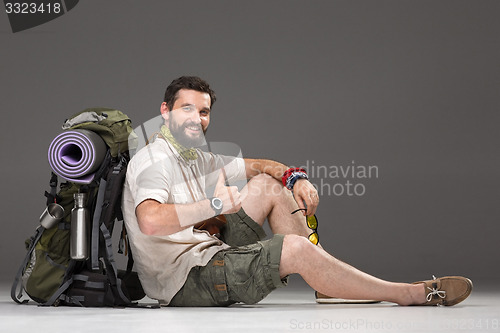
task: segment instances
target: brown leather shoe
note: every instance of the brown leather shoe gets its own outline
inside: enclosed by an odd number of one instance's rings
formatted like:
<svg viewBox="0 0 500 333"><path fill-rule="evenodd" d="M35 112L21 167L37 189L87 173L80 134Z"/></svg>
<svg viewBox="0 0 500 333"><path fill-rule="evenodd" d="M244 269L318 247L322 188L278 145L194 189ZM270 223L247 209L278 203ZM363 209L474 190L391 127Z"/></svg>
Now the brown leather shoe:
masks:
<svg viewBox="0 0 500 333"><path fill-rule="evenodd" d="M433 276L433 280L429 280L416 282L412 283L415 284L424 283L427 295L427 301L420 305L436 305L453 306L465 300L471 293L473 286L472 281L467 278L459 276L448 276L440 278Z"/></svg>
<svg viewBox="0 0 500 333"><path fill-rule="evenodd" d="M372 300L361 300L349 299L337 298L328 296L316 291L315 294L316 302L322 304L367 304L380 303L380 301Z"/></svg>

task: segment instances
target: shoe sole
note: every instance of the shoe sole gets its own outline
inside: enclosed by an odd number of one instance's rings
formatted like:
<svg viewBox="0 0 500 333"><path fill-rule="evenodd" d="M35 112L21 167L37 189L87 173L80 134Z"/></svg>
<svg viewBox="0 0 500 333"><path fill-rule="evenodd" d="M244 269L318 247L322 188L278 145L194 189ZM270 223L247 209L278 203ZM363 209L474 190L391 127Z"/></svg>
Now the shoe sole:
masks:
<svg viewBox="0 0 500 333"><path fill-rule="evenodd" d="M318 298L317 297L316 302L320 304L372 304L379 303L382 301L370 300L355 300L351 299L331 298Z"/></svg>

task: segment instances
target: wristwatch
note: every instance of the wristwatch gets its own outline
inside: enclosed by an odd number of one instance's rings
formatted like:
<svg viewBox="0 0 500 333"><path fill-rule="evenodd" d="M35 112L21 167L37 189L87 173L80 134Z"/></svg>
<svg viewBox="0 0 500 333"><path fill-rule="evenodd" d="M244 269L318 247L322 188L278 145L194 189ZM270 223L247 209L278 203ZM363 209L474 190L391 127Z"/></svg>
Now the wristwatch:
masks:
<svg viewBox="0 0 500 333"><path fill-rule="evenodd" d="M220 215L222 211L223 207L223 203L221 199L216 197L213 197L209 199L211 208L214 210L215 214L216 215Z"/></svg>

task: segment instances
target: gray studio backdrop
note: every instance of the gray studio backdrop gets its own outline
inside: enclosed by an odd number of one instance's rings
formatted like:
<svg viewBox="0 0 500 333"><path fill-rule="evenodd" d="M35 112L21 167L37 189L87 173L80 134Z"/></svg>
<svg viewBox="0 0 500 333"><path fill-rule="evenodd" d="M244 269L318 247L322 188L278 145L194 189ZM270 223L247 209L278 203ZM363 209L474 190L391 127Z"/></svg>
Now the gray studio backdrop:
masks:
<svg viewBox="0 0 500 333"><path fill-rule="evenodd" d="M166 84L180 75L198 75L209 81L218 94L208 135L210 141L229 141L240 145L244 156L270 158L295 166L307 166L322 197L317 215L323 248L357 267L382 278L408 281L429 278L434 275L464 274L476 280L499 279L500 159L499 155L500 87L500 1L217 1L109 1L85 0L65 15L41 26L13 34L6 15L0 14L1 99L2 125L0 279L10 282L25 252L23 242L33 231L43 210L50 171L47 160L47 148L67 116L86 107L102 106L120 109L131 117L136 127L157 115Z"/></svg>

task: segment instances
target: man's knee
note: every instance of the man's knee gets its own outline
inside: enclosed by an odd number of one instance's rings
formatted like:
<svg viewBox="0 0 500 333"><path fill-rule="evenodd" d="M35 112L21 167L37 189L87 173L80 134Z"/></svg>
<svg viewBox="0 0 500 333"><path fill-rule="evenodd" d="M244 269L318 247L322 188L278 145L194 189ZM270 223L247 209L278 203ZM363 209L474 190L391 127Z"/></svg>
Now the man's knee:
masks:
<svg viewBox="0 0 500 333"><path fill-rule="evenodd" d="M293 234L289 234L284 236L283 246L283 250L285 250L295 255L299 255L308 251L316 245L313 244L305 237Z"/></svg>
<svg viewBox="0 0 500 333"><path fill-rule="evenodd" d="M305 237L293 234L289 234L284 236L281 258L280 269L280 273L284 276L294 273L299 273L301 264L306 260L307 260L307 256L312 255L311 252L315 246Z"/></svg>
<svg viewBox="0 0 500 333"><path fill-rule="evenodd" d="M272 196L276 196L282 194L285 188L283 186L280 182L268 174L263 173L253 177L249 182L249 186L256 190L260 191L259 194L267 197Z"/></svg>

